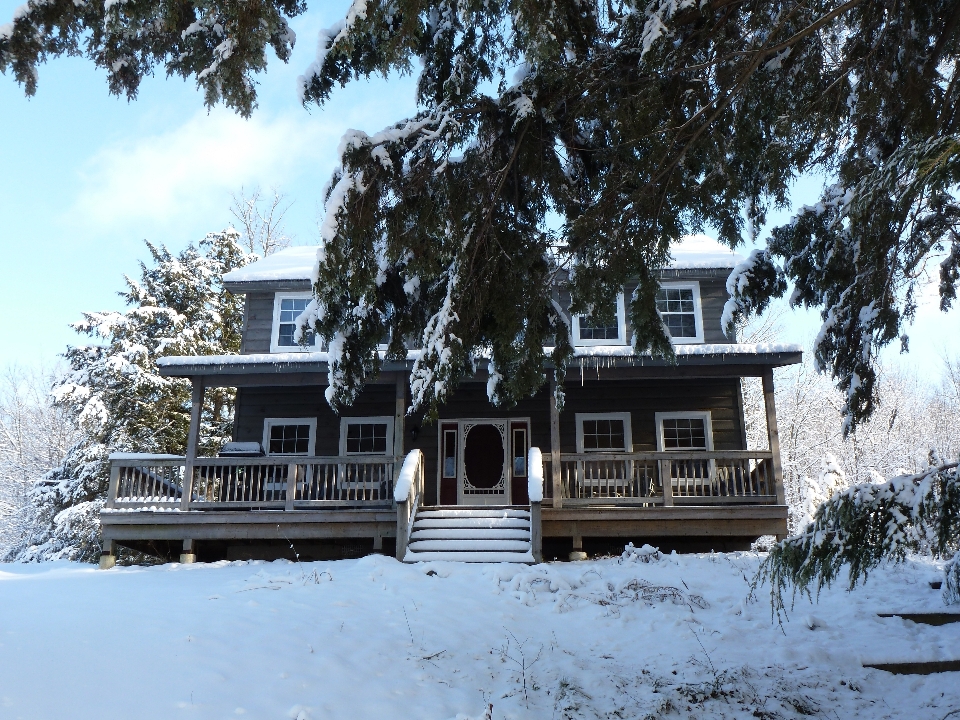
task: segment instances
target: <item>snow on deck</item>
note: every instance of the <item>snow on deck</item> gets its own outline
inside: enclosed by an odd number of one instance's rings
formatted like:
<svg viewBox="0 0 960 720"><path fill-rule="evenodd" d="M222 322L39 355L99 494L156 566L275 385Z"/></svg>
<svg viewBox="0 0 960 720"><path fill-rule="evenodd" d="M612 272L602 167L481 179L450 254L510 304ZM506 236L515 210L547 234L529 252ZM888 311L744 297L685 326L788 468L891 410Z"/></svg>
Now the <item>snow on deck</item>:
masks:
<svg viewBox="0 0 960 720"><path fill-rule="evenodd" d="M272 254L265 258L227 273L223 279L228 283L311 280L319 245L290 247ZM671 247L672 262L667 266L671 269L732 269L745 258L709 236L699 234L685 236Z"/></svg>
<svg viewBox="0 0 960 720"><path fill-rule="evenodd" d="M938 627L876 616L878 612L949 610L928 583L939 569L932 561L913 559L901 567L876 570L866 585L847 594L842 582L821 594L818 605L801 596L782 629L772 620L765 587L749 598L749 584L759 560L750 553L637 557L535 566L426 563L405 566L388 557L316 563L243 562L107 569L70 563L0 564L0 716L7 718L69 718L73 720L168 720L172 718L407 719L478 720L492 703L494 718L833 718L939 720L960 706L960 673L902 677L862 666L868 662L954 659L960 657L960 622Z"/></svg>
<svg viewBox="0 0 960 720"><path fill-rule="evenodd" d="M157 360L158 367L257 365L286 365L326 363L328 359L327 352L295 352L291 353L265 353L237 355L181 356L164 357ZM802 352L802 346L794 343L731 343L721 344L677 345L675 351L678 357L695 356L753 356L765 354L795 353ZM637 355L629 345L599 345L574 348L574 356L579 358L600 357L650 357L649 353ZM407 352L407 361L414 361L422 354L418 349ZM549 356L553 348L545 348ZM386 354L380 351L381 360Z"/></svg>

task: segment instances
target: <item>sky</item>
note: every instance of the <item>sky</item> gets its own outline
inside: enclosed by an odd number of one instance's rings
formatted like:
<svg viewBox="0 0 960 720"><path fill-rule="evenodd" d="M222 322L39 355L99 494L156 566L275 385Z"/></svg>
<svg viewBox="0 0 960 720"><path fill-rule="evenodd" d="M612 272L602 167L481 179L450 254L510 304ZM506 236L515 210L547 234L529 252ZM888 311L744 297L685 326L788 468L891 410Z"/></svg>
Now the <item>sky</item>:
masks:
<svg viewBox="0 0 960 720"><path fill-rule="evenodd" d="M159 73L144 82L134 103L108 95L105 75L84 59L59 58L40 68L38 95L28 99L10 76L0 76L0 240L4 261L0 265L0 366L52 364L67 345L85 342L68 327L86 311L120 309L124 274L136 276L139 261L145 257L144 239L178 250L231 223L231 197L254 187L283 192L292 204L286 216L286 229L296 244L316 244L322 207L322 190L336 164L336 148L344 131L354 128L372 133L415 112L412 77L359 81L335 93L326 107L305 110L297 99L296 80L315 56L318 31L342 18L348 3L322 3L291 23L299 38L289 65L274 59L260 79L259 106L248 121L221 107L208 112L194 84ZM960 355L960 313L940 314L933 293L928 293L911 332L910 365L938 374L941 354ZM814 313L789 311L782 319L784 340L808 344L820 324ZM797 204L815 202L821 183L814 177L799 181L792 200ZM21 0L0 0L0 23L7 20ZM790 212L772 213L770 226L788 220ZM896 359L899 349L890 349L885 356Z"/></svg>

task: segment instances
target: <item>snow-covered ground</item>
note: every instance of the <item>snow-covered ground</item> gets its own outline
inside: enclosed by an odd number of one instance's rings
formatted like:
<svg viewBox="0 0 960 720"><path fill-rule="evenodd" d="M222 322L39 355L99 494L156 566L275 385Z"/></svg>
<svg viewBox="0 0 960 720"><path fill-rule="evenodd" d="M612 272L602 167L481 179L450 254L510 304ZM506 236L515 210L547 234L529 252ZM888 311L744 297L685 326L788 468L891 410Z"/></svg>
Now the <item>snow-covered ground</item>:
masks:
<svg viewBox="0 0 960 720"><path fill-rule="evenodd" d="M491 711L492 718L796 718L941 718L960 707L960 673L900 677L862 666L869 662L960 658L960 623L934 627L876 615L882 611L944 610L939 592L929 588L938 568L923 559L880 570L852 594L835 587L814 604L800 600L782 628L772 621L767 594L748 599L749 583L759 561L755 554L666 556L649 563L632 558L534 566L431 564L404 566L387 557L310 564L249 562L98 569L70 563L0 566L0 717L37 719L188 718L480 718Z"/></svg>

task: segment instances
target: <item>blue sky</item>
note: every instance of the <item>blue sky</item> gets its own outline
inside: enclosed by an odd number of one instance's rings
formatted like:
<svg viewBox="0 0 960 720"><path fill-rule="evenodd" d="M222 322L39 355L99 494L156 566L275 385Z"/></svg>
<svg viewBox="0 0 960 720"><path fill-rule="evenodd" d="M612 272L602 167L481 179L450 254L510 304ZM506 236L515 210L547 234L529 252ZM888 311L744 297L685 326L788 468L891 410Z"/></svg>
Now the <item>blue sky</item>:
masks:
<svg viewBox="0 0 960 720"><path fill-rule="evenodd" d="M412 78L358 82L336 93L326 108L306 110L297 101L296 78L313 59L318 31L341 18L347 3L323 4L292 23L299 39L290 64L273 60L260 85L260 106L247 121L220 107L207 113L193 84L159 74L145 82L135 103L109 96L104 75L82 59L58 59L41 68L37 95L29 100L9 76L0 75L0 239L4 260L0 267L0 365L51 363L67 344L82 341L68 326L84 310L119 309L123 274L136 275L144 238L177 250L230 223L231 195L246 187L277 188L293 201L285 226L298 244L316 243L322 190L336 162L335 152L341 134L351 127L373 132L414 112ZM960 354L957 311L943 317L928 299L911 334L910 364L937 372L941 353ZM784 319L786 341L807 342L819 324L812 313L789 313ZM793 199L798 203L814 201L820 183L811 179L799 183ZM0 0L0 22L10 18L19 0ZM782 223L789 214L777 213L770 220Z"/></svg>

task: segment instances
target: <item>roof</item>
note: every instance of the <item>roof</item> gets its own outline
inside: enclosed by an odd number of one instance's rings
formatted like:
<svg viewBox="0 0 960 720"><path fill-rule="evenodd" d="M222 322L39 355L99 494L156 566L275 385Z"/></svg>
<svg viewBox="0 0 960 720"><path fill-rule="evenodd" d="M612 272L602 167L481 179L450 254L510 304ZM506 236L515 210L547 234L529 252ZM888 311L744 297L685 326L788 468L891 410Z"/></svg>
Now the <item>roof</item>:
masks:
<svg viewBox="0 0 960 720"><path fill-rule="evenodd" d="M235 286L249 283L276 282L311 282L319 245L286 248L248 265L225 274L223 279L226 284ZM668 267L674 270L707 269L731 269L744 260L743 256L739 255L709 236L699 234L685 236L671 248L672 261Z"/></svg>
<svg viewBox="0 0 960 720"><path fill-rule="evenodd" d="M328 354L324 352L296 352L292 353L267 353L242 355L176 356L160 358L157 362L161 375L179 377L252 374L327 373ZM731 343L725 344L682 345L674 347L679 365L690 365L735 363L747 365L762 365L781 366L800 362L802 351L801 345L785 343ZM648 355L637 355L630 346L592 346L575 348L575 360L582 364L667 365L666 361L653 358ZM406 370L420 356L420 351L413 350L408 352L406 364L386 364L384 370Z"/></svg>

